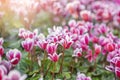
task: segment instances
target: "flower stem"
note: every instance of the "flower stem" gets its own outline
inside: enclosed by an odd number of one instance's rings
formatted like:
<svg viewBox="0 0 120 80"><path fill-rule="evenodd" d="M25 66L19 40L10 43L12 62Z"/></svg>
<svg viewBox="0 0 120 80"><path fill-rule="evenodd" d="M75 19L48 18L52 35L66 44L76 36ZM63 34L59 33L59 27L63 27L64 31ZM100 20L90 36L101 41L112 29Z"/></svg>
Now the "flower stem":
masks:
<svg viewBox="0 0 120 80"><path fill-rule="evenodd" d="M55 75L56 63L53 62L53 69L52 76L52 80L54 80Z"/></svg>
<svg viewBox="0 0 120 80"><path fill-rule="evenodd" d="M44 75L44 67L46 56L46 51L44 51L44 54L42 66L42 72Z"/></svg>
<svg viewBox="0 0 120 80"><path fill-rule="evenodd" d="M45 78L48 73L49 70L51 66L52 62L51 62L48 68L44 74L43 78L44 77Z"/></svg>
<svg viewBox="0 0 120 80"><path fill-rule="evenodd" d="M64 58L64 51L62 54L62 59L60 68L59 73L62 73L63 64Z"/></svg>

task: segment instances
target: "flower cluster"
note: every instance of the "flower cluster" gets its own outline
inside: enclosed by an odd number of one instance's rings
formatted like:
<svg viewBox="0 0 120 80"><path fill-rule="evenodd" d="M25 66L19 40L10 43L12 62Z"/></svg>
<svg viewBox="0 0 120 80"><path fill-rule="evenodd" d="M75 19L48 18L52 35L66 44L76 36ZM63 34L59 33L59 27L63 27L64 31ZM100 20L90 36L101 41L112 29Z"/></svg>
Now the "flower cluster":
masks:
<svg viewBox="0 0 120 80"><path fill-rule="evenodd" d="M12 66L11 63L5 60L4 60L0 62L0 80L26 80L24 79L28 76L24 75L21 75L19 71L15 70L12 70Z"/></svg>
<svg viewBox="0 0 120 80"><path fill-rule="evenodd" d="M120 69L119 71L120 67L120 49L119 44L116 44L115 50L112 51L108 53L107 60L110 64L109 66L106 66L106 69L110 71L115 73L117 76L118 77L120 77ZM111 48L112 50L112 45Z"/></svg>
<svg viewBox="0 0 120 80"><path fill-rule="evenodd" d="M0 63L0 80L25 80L26 76L26 75L21 76L20 72L12 69L18 64L20 60L22 55L20 51L17 49L13 49L9 50L6 54L6 58L9 60L2 60L2 56L4 52L4 47L3 49L2 45L4 41L3 38L0 38L0 45L1 47L0 52L1 56L0 54L1 58Z"/></svg>
<svg viewBox="0 0 120 80"><path fill-rule="evenodd" d="M49 58L55 61L53 58L56 57L56 61L59 56L56 55L56 51L58 47L58 45L60 45L65 49L69 49L71 45L74 51L74 52L73 56L77 57L81 57L83 52L84 52L84 57L88 59L91 62L95 60L96 60L97 56L101 53L104 55L115 50L116 46L118 43L119 38L117 36L113 35L112 31L104 24L97 25L99 24L94 25L91 23L86 23L78 21L79 22L73 21L75 20L70 20L67 27L66 25L64 28L60 27L55 27L54 25L53 29L48 29L48 33L49 33L45 39L45 36L43 34L37 35L33 32L27 31L29 30L20 29L19 34L20 37L25 39L26 40L22 42L22 45L25 50L29 52L30 51L32 50L33 46L37 46L36 45L47 52L49 56ZM92 43L92 47L91 45Z"/></svg>
<svg viewBox="0 0 120 80"><path fill-rule="evenodd" d="M119 0L101 0L103 1L99 0L86 0L88 1L80 0L70 0L72 1L66 0L67 1L59 0L45 0L43 1L41 0L40 5L41 5L43 10L48 11L56 15L58 15L62 16L78 18L84 21L90 21L94 22L93 21L103 22L107 23L106 22L113 25L114 26L115 26L119 27L120 21L120 7L119 9L120 5Z"/></svg>
<svg viewBox="0 0 120 80"><path fill-rule="evenodd" d="M108 63L109 61L112 66L112 69L110 65L110 67L113 71L113 67L117 64L116 62L116 60L119 60L118 55L119 57L119 53L120 43L119 44L120 39L116 36L113 34L112 29L107 26L107 25L103 23L101 24L97 24L93 25L93 23L88 22L84 22L72 20L70 20L67 26L59 27L61 26L55 27L55 26L52 28L48 28L48 35L45 37L41 32L38 36L38 31L36 30L32 32L28 30L22 29L20 29L19 34L19 36L25 40L25 41L22 42L22 45L25 50L29 52L33 49L33 47L37 46L44 51L47 52L48 59L49 59L54 62L57 62L59 59L60 55L64 54L64 51L67 49L72 48L73 50L73 55L70 56L78 58L82 57L86 59L88 59L89 62L96 62L96 60L100 53L103 53L100 55L107 57ZM58 50L61 45L62 47L59 53ZM119 70L118 68L119 66L117 65L117 71ZM111 59L114 57L115 55L115 59ZM118 75L118 71L117 74L115 75ZM113 63L114 62L116 63Z"/></svg>
<svg viewBox="0 0 120 80"><path fill-rule="evenodd" d="M24 39L26 40L22 42L22 46L26 51L31 52L31 51L35 45L36 46L37 46L41 49L47 52L48 54L48 58L53 61L55 62L58 61L59 57L61 54L62 53L58 54L57 53L58 44L59 45L63 46L64 50L65 49L71 48L69 47L71 46L73 42L71 36L70 37L69 33L66 32L68 31L61 28L63 27L55 27L52 29L48 29L48 33L49 33L47 37L45 39L45 37L41 32L38 36L37 34L34 35L35 32L34 31L32 32L28 30L22 29L19 30L19 36ZM61 33L62 29L64 31ZM33 37L30 37L31 36Z"/></svg>

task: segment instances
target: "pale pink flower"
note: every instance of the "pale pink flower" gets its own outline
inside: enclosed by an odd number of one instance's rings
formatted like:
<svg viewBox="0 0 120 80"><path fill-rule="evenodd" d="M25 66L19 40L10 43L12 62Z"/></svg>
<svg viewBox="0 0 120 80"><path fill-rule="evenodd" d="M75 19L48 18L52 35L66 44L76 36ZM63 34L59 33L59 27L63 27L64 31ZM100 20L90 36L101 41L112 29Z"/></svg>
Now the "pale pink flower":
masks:
<svg viewBox="0 0 120 80"><path fill-rule="evenodd" d="M0 46L2 46L4 41L3 38L0 38Z"/></svg>
<svg viewBox="0 0 120 80"><path fill-rule="evenodd" d="M86 76L85 74L78 72L77 75L76 80L93 80L91 78Z"/></svg>

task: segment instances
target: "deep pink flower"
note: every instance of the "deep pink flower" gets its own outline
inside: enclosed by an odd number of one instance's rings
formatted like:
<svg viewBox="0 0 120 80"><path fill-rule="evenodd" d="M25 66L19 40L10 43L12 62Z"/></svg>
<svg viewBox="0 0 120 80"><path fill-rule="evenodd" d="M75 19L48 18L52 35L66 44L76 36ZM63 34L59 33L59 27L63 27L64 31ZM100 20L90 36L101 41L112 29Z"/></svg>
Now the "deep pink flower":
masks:
<svg viewBox="0 0 120 80"><path fill-rule="evenodd" d="M94 50L95 48L94 53L94 60L96 60L97 56L100 54L101 50L102 50L100 45L96 44L95 43Z"/></svg>
<svg viewBox="0 0 120 80"><path fill-rule="evenodd" d="M1 57L4 53L4 49L1 45L0 47L0 55Z"/></svg>
<svg viewBox="0 0 120 80"><path fill-rule="evenodd" d="M120 78L120 60L118 60L115 65L115 74L118 75L116 76Z"/></svg>
<svg viewBox="0 0 120 80"><path fill-rule="evenodd" d="M94 52L97 56L101 51L102 50L100 45L96 44L95 43L94 49L96 50Z"/></svg>
<svg viewBox="0 0 120 80"><path fill-rule="evenodd" d="M118 66L117 68L116 66L115 71L116 76L120 78L120 68Z"/></svg>
<svg viewBox="0 0 120 80"><path fill-rule="evenodd" d="M8 51L6 55L7 59L11 62L11 64L15 65L19 63L20 60L22 55L20 51L17 49L12 49Z"/></svg>
<svg viewBox="0 0 120 80"><path fill-rule="evenodd" d="M48 43L46 49L46 51L49 52L47 53L52 55L55 51L56 52L58 44L54 43Z"/></svg>
<svg viewBox="0 0 120 80"><path fill-rule="evenodd" d="M33 49L34 44L34 40L29 38L25 39L25 41L22 41L22 46L25 50L29 52L30 51Z"/></svg>
<svg viewBox="0 0 120 80"><path fill-rule="evenodd" d="M92 42L97 43L99 42L99 38L97 36L93 36L92 38Z"/></svg>
<svg viewBox="0 0 120 80"><path fill-rule="evenodd" d="M107 43L105 47L105 49L109 52L111 52L115 50L115 44L113 43Z"/></svg>

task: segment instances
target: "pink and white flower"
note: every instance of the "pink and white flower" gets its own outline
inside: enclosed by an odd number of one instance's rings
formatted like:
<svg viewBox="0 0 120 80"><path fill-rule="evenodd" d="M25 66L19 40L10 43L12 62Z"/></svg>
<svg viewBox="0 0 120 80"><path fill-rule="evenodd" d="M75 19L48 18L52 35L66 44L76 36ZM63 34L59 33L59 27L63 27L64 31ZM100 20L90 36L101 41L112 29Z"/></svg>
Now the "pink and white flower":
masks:
<svg viewBox="0 0 120 80"><path fill-rule="evenodd" d="M82 55L82 48L78 49L80 48L76 48L74 51L73 55L71 56L76 57L81 57Z"/></svg>
<svg viewBox="0 0 120 80"><path fill-rule="evenodd" d="M73 43L73 41L71 37L67 35L66 35L64 39L63 37L61 41L60 39L60 43L64 48L65 49L69 49Z"/></svg>
<svg viewBox="0 0 120 80"><path fill-rule="evenodd" d="M12 49L8 51L6 55L7 59L11 62L11 64L15 65L18 64L22 56L21 52L17 49Z"/></svg>
<svg viewBox="0 0 120 80"><path fill-rule="evenodd" d="M50 43L48 44L47 45L46 50L48 54L52 54L51 55L56 52L58 44L54 43Z"/></svg>
<svg viewBox="0 0 120 80"><path fill-rule="evenodd" d="M26 39L24 40L26 41L22 41L22 47L28 52L30 52L33 48L34 44L34 40L29 38L28 38Z"/></svg>
<svg viewBox="0 0 120 80"><path fill-rule="evenodd" d="M58 61L60 56L62 55L60 53L59 55L55 52L52 54L48 54L48 57L51 61L56 62Z"/></svg>

